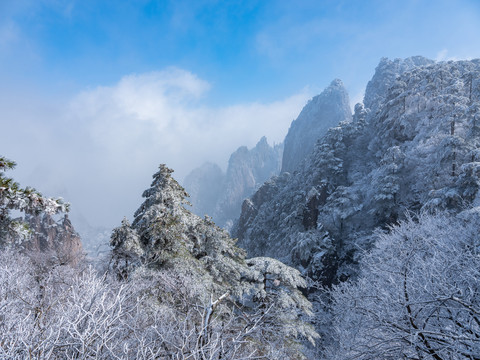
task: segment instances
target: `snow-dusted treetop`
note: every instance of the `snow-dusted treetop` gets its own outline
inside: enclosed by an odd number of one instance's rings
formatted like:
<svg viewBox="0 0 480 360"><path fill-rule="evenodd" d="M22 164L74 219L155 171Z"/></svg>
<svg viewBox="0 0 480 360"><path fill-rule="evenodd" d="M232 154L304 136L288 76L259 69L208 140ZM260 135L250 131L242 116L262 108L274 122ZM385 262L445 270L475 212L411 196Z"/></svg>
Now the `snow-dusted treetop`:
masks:
<svg viewBox="0 0 480 360"><path fill-rule="evenodd" d="M9 160L0 155L0 244L17 240L28 236L28 230L24 223L20 221L15 221L10 218L10 210L17 210L27 214L39 214L43 212L50 215L62 212L67 212L69 208L69 204L65 203L61 198L54 199L45 197L40 193L31 187L21 188L19 184L12 179L5 176L5 171L13 169L16 165L14 161Z"/></svg>

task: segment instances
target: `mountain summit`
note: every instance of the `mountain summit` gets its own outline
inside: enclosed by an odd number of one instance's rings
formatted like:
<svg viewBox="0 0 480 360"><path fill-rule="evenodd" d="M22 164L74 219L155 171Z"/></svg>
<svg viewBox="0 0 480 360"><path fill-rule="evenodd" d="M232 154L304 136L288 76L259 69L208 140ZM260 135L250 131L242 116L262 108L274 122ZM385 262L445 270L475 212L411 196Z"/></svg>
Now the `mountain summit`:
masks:
<svg viewBox="0 0 480 360"><path fill-rule="evenodd" d="M212 217L216 224L229 230L234 221L239 217L243 200L251 195L266 181L271 177L278 174L280 170L283 144L269 146L266 137L262 137L253 149L249 149L245 146L239 147L230 157L226 174L215 164L207 163L188 174L184 182L185 187L190 195L193 207L192 211L200 216L207 214Z"/></svg>
<svg viewBox="0 0 480 360"><path fill-rule="evenodd" d="M284 148L282 164L282 172L292 172L297 169L299 163L309 155L318 139L324 135L330 127L336 126L339 122L351 119L351 114L349 98L348 94L341 80L336 79L319 95L313 97L303 109L296 120L293 121L287 134L284 143Z"/></svg>
<svg viewBox="0 0 480 360"><path fill-rule="evenodd" d="M270 256L281 260L320 280L326 285L347 278L356 272L352 268L359 250L369 247L372 233L375 228L387 228L404 218L406 212L416 212L431 209L457 212L471 205L480 203L480 156L478 150L480 143L479 117L480 101L480 60L435 63L424 58L416 57L403 60L382 59L365 93L365 106L358 104L352 121L344 121L330 128L294 173L284 173L266 183L249 199L244 202L240 219L233 234L239 238L239 245L247 249L250 256ZM316 100L338 97L343 91L339 85L334 85ZM290 133L299 125L309 112L305 109L291 128ZM284 160L288 159L291 143L285 141ZM283 167L290 170L291 166L287 161ZM341 112L332 111L332 116Z"/></svg>

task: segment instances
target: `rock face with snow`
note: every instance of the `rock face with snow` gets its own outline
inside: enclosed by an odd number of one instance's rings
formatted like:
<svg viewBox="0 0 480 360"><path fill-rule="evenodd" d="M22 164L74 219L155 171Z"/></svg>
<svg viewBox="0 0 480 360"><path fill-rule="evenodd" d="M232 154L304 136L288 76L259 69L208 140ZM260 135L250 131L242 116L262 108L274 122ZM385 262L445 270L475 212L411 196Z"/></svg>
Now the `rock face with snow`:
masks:
<svg viewBox="0 0 480 360"><path fill-rule="evenodd" d="M221 170L216 164L207 163L191 172L186 178L184 183L187 191L190 195L193 208L193 212L201 216L208 214L219 226L229 229L234 220L238 218L243 200L255 192L269 178L279 173L283 146L279 145L270 146L264 136L251 150L244 146L237 149L230 157L226 175Z"/></svg>
<svg viewBox="0 0 480 360"><path fill-rule="evenodd" d="M315 146L313 151L300 165L295 173L284 173L268 181L249 199L243 203L241 216L232 233L251 256L271 256L293 265L327 285L345 279L354 274L359 249L369 247L371 235L375 228L384 228L404 217L405 211L419 211L431 209L446 209L454 212L480 202L478 192L480 182L480 60L435 63L425 58L416 57L403 60L382 59L371 82L367 86L364 103L356 106L353 118L329 129L326 135Z"/></svg>
<svg viewBox="0 0 480 360"><path fill-rule="evenodd" d="M31 231L31 236L26 245L28 249L37 252L55 255L54 256L63 264L75 265L79 260L83 252L81 240L79 235L73 227L67 215L66 214L62 220L56 221L50 215L45 214L36 216L27 215L26 220Z"/></svg>
<svg viewBox="0 0 480 360"><path fill-rule="evenodd" d="M414 56L406 59L396 59L392 61L387 58L383 58L381 59L374 75L367 85L365 95L363 102L364 106L374 113L378 110L378 108L385 100L389 89L394 83L399 75L418 66L425 66L434 64L434 61L420 56Z"/></svg>
<svg viewBox="0 0 480 360"><path fill-rule="evenodd" d="M333 81L321 94L311 99L301 112L297 119L293 121L283 144L269 146L265 137L260 140L254 148L250 150L243 146L233 153L230 158L226 174L222 174L220 168L214 164L207 163L191 172L186 178L184 184L191 197L194 212L200 215L209 214L219 226L229 229L240 215L242 202L256 191L267 180L281 172L292 172L297 169L299 165L313 150L315 144L327 131L331 127L336 126L339 122L351 119L351 114L348 93L339 79Z"/></svg>
<svg viewBox="0 0 480 360"><path fill-rule="evenodd" d="M312 151L317 140L323 136L330 127L336 126L339 122L351 119L351 113L348 93L340 80L336 79L320 94L311 99L301 112L296 120L293 121L287 134L284 143L284 148L282 164L282 172L292 172L296 170L301 161L305 159Z"/></svg>
<svg viewBox="0 0 480 360"><path fill-rule="evenodd" d="M222 226L230 228L234 221L239 217L243 200L252 194L267 180L271 177L279 173L281 160L282 149L281 145L270 146L264 136L253 149L249 150L245 147L241 147L231 155L225 179L224 187L218 201L213 214L213 218Z"/></svg>

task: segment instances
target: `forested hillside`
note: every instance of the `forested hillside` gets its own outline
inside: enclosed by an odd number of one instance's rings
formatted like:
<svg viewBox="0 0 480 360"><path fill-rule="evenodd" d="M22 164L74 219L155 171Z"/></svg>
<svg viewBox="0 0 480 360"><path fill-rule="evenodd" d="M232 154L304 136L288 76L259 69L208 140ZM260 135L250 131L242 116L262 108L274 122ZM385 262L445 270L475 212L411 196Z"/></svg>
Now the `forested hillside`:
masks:
<svg viewBox="0 0 480 360"><path fill-rule="evenodd" d="M282 174L267 182L259 191L243 204L242 214L234 234L239 237L241 245L253 256L263 255L276 257L328 285L351 275L351 264L355 264L358 251L371 245L370 235L375 228L386 228L404 218L406 213L424 211L428 209L458 211L476 205L478 188L478 161L480 86L480 62L476 60L436 63L420 57L403 60L382 59L371 82L367 86L364 104L356 105L353 118L330 129L326 135L318 141L312 153L299 166L296 172Z"/></svg>

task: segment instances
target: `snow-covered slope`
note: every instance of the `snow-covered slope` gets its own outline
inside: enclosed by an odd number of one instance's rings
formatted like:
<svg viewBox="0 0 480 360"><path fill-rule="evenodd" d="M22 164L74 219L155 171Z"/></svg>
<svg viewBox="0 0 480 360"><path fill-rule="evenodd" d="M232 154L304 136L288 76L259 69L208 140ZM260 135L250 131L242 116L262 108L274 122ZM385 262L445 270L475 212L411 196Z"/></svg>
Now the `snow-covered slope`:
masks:
<svg viewBox="0 0 480 360"><path fill-rule="evenodd" d="M239 237L239 245L247 249L249 256L272 256L296 267L328 284L352 275L351 265L355 263L358 249L367 247L372 230L394 223L408 211L418 211L424 209L448 209L456 211L470 204L480 202L477 195L480 181L480 155L478 151L480 138L480 60L435 63L424 58L416 57L403 60L382 59L371 82L367 86L364 102L366 106L359 104L351 121L345 121L330 129L295 173L284 173L266 183L249 199L244 202L240 219L234 230L234 235Z"/></svg>

